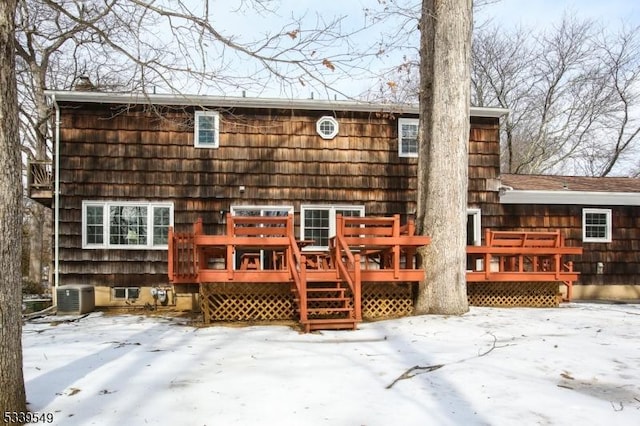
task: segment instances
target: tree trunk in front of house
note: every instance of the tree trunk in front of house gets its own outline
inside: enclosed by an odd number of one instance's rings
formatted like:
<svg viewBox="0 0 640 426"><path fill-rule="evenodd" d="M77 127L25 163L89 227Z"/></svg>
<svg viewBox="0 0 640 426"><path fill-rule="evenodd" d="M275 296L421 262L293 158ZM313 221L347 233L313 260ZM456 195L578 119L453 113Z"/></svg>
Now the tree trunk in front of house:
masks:
<svg viewBox="0 0 640 426"><path fill-rule="evenodd" d="M419 233L431 236L433 243L419 250L427 278L420 284L415 309L416 314L462 314L468 311L466 288L466 219L468 176L468 157L470 90L470 63L472 19L472 0L423 0L421 17L420 68L421 74L418 182L417 225Z"/></svg>
<svg viewBox="0 0 640 426"><path fill-rule="evenodd" d="M18 107L15 71L14 20L16 0L2 0L0 4L0 416L8 412L26 413L26 400L22 365L21 320L21 273L22 199L21 166L18 125Z"/></svg>
<svg viewBox="0 0 640 426"><path fill-rule="evenodd" d="M29 229L29 254L28 277L29 281L40 284L42 281L42 264L43 242L43 237L44 229L43 225L44 219L44 206L36 204L32 207L31 218Z"/></svg>
<svg viewBox="0 0 640 426"><path fill-rule="evenodd" d="M50 160L47 157L47 142L48 128L50 121L50 109L47 103L45 94L46 84L45 80L46 78L44 70L34 62L30 64L33 86L33 93L35 105L35 120L34 139L32 149L35 160L42 161ZM36 203L31 210L31 231L29 236L30 240L29 263L28 272L30 281L38 284L42 284L43 269L43 261L49 258L50 247L45 248L45 244L50 242L45 239L49 226L48 220L50 216L47 211L46 207Z"/></svg>

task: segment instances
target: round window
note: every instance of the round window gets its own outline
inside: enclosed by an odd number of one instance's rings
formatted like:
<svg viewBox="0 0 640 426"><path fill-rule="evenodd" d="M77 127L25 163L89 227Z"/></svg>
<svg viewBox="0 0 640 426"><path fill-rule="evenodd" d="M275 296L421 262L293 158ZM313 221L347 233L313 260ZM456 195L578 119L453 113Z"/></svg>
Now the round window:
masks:
<svg viewBox="0 0 640 426"><path fill-rule="evenodd" d="M328 116L323 116L317 121L316 126L317 133L324 139L333 139L338 133L339 129L339 125L337 121L334 117Z"/></svg>

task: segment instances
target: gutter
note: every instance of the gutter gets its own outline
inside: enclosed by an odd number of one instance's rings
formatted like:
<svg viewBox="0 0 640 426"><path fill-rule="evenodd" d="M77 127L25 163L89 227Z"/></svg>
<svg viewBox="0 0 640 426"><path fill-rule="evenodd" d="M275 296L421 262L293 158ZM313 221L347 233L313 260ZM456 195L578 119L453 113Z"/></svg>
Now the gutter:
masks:
<svg viewBox="0 0 640 426"><path fill-rule="evenodd" d="M60 162L59 158L60 150L59 144L60 132L60 112L55 93L50 95L51 100L55 110L54 137L55 150L54 181L54 289L56 290L59 286L59 209L60 187ZM54 291L54 305L57 304L56 295L58 291Z"/></svg>
<svg viewBox="0 0 640 426"><path fill-rule="evenodd" d="M232 107L291 109L325 111L343 111L404 114L419 115L419 106L415 104L399 104L372 102L344 100L290 99L282 98L262 98L177 94L155 94L100 92L68 91L45 91L46 95L56 98L60 102L99 103L127 105L144 104L182 106L195 106L215 108L234 108ZM480 107L470 106L470 116L475 117L500 118L509 114L509 109L490 107Z"/></svg>

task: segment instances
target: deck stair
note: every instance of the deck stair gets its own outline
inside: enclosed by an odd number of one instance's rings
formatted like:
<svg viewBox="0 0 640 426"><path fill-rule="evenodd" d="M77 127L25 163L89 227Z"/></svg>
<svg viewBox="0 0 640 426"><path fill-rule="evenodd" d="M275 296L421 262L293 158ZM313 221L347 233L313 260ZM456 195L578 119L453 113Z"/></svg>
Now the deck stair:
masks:
<svg viewBox="0 0 640 426"><path fill-rule="evenodd" d="M352 295L348 293L346 288L338 281L331 283L321 282L311 283L307 283L306 292L306 305L307 319L302 322L306 332L323 329L355 329L357 323L353 306L353 300Z"/></svg>

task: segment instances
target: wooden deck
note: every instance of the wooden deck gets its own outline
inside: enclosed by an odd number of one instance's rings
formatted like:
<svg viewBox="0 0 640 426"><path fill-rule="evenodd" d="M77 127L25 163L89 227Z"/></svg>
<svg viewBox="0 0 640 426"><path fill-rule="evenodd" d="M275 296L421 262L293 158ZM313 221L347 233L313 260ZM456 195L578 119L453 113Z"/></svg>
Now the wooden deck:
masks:
<svg viewBox="0 0 640 426"><path fill-rule="evenodd" d="M424 272L418 265L416 254L417 248L430 243L430 237L416 235L413 221L401 227L399 215L387 218L371 218L337 217L336 237L332 237L328 251L306 251L300 247L307 243L295 240L293 217L241 217L228 215L225 235L204 235L202 221L195 222L192 233L176 233L170 230L169 241L169 277L174 285L233 282L239 284L280 283L291 287L300 320L306 331L331 328L355 328L357 323L362 320L362 284L384 282L418 282L424 278Z"/></svg>
<svg viewBox="0 0 640 426"><path fill-rule="evenodd" d="M560 231L542 232L528 232L496 231L486 230L485 246L467 246L467 252L470 258L471 270L467 272L467 283L490 282L557 282L566 286L567 290L566 300L570 300L572 295L572 284L579 278L579 273L573 270L573 262L565 260L568 255L582 255L582 247L567 247L563 236Z"/></svg>
<svg viewBox="0 0 640 426"><path fill-rule="evenodd" d="M401 227L399 216L367 218L337 217L336 236L331 239L327 251L305 250L304 247L313 242L296 240L294 233L294 220L292 215L285 217L240 217L228 215L226 219L226 231L224 235L205 235L201 220L195 223L191 233L177 233L170 229L169 242L169 277L174 285L199 284L202 292L203 285L214 283L257 288L276 285L288 286L292 295L295 312L306 331L331 328L355 328L357 323L362 320L362 286L377 283L410 283L423 281L425 271L418 265L417 248L431 243L429 237L415 235L415 227L412 221ZM557 283L567 286L567 300L571 300L572 286L579 276L565 256L582 254L582 247L567 247L560 231L546 232L515 232L486 230L485 245L467 247L470 269L467 273L467 283L499 283L507 291L509 283L515 283L522 287L539 287L538 283ZM550 297L554 299L558 286Z"/></svg>

